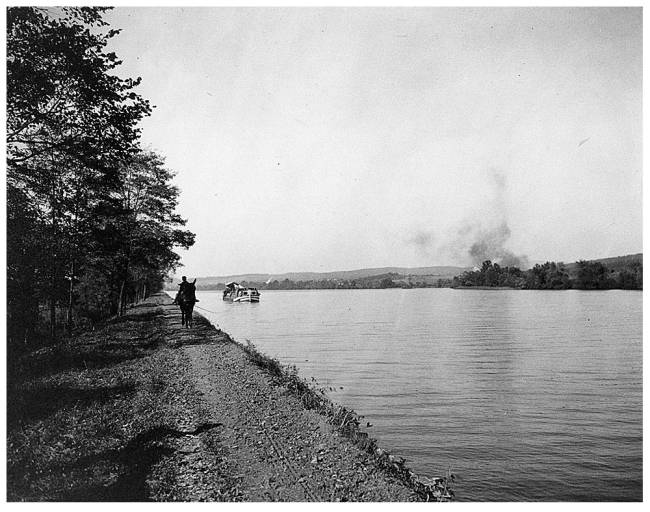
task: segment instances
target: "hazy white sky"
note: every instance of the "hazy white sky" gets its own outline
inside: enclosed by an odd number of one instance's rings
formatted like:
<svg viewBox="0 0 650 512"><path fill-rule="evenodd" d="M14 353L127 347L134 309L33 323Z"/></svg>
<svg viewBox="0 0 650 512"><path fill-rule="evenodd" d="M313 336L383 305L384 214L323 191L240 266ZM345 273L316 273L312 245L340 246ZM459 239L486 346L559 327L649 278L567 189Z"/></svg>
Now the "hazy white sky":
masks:
<svg viewBox="0 0 650 512"><path fill-rule="evenodd" d="M182 252L185 274L195 276L251 272L322 271L381 266L419 266L473 263L468 250L479 240L490 241L488 247L537 260L573 261L642 251L642 18L641 8L507 8L325 8L118 8L108 15L108 22L124 31L114 39L113 48L124 61L119 74L144 78L139 91L157 107L143 125L143 141L165 156L181 190L180 211L198 240L191 250Z"/></svg>

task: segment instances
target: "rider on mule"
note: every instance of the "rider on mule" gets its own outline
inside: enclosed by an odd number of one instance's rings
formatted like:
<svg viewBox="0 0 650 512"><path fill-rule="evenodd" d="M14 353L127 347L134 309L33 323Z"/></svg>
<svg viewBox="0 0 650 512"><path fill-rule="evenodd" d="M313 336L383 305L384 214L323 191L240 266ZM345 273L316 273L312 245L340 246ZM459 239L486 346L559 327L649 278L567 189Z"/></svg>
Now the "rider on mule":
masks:
<svg viewBox="0 0 650 512"><path fill-rule="evenodd" d="M193 322L192 319L192 313L195 303L198 302L195 295L195 289L196 279L191 283L187 281L185 276L183 276L182 281L179 285L179 290L174 301L174 303L179 305L181 310L181 325L185 325L187 328L192 327Z"/></svg>
<svg viewBox="0 0 650 512"><path fill-rule="evenodd" d="M182 276L182 280L179 284L179 289L172 304L180 304L178 302L182 292L187 292L193 295L191 298L194 302L200 301L195 297L193 288L187 280L186 276ZM196 282L196 278L195 280L194 282Z"/></svg>

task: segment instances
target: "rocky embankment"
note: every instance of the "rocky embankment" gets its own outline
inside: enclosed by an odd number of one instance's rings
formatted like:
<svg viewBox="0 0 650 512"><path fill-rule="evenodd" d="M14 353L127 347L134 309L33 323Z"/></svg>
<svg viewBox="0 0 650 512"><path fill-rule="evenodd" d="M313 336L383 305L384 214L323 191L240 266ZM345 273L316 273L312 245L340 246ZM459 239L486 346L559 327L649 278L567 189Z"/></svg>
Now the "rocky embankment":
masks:
<svg viewBox="0 0 650 512"><path fill-rule="evenodd" d="M323 393L307 385L297 375L249 347L243 347L199 316L191 330L181 327L179 310L165 294L153 297L95 331L83 333L68 342L27 355L9 368L8 391L7 497L11 501L415 501L449 499L448 479L420 480L400 460L383 452L361 429L356 414L331 402Z"/></svg>

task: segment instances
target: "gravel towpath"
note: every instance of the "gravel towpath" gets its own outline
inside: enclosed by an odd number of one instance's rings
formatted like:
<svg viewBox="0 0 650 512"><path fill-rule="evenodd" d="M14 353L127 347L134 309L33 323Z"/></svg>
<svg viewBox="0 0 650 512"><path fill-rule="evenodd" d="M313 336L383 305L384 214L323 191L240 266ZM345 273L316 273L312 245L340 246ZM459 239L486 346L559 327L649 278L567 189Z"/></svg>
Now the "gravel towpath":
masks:
<svg viewBox="0 0 650 512"><path fill-rule="evenodd" d="M203 321L196 323L192 329L181 328L178 309L159 296L164 315L167 343L177 344L189 363L187 367L207 415L203 423L219 423L220 444L228 451L227 459L237 483L240 498L249 501L409 501L417 499L412 490L376 466L371 457L342 436L317 412L305 409L300 401L283 387L276 384L267 372L253 364L239 345Z"/></svg>
<svg viewBox="0 0 650 512"><path fill-rule="evenodd" d="M128 310L127 314L62 342L23 355L9 366L7 398L7 496L9 501L380 501L417 501L423 494L414 492L413 480L386 469L386 455L376 448L363 450L340 430L343 421L335 427L336 416L321 414L304 406L302 400L313 395L296 393L296 382L280 379L276 373L260 366L243 347L199 316L190 329L181 326L180 310L162 293ZM361 432L362 446L369 439Z"/></svg>

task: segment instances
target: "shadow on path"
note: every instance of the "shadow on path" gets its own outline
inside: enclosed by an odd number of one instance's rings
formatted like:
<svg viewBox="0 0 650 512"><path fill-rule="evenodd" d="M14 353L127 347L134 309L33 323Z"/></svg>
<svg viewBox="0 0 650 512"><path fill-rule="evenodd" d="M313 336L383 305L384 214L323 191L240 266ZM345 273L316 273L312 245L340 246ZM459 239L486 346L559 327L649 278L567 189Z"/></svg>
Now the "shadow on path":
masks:
<svg viewBox="0 0 650 512"><path fill-rule="evenodd" d="M102 461L117 463L126 468L113 483L107 486L99 485L75 489L59 496L52 501L75 502L112 501L117 502L134 502L153 501L150 496L147 481L153 466L159 462L161 458L171 456L176 450L168 445L168 439L194 436L222 425L221 423L204 423L192 431L182 431L163 426L154 428L139 434L135 437L123 448L116 450L110 450L78 459L75 464L66 469L72 470L88 468Z"/></svg>
<svg viewBox="0 0 650 512"><path fill-rule="evenodd" d="M126 383L121 385L86 388L82 388L66 386L47 387L43 386L25 390L8 395L7 420L8 429L11 430L19 425L40 420L62 409L74 404L81 403L85 405L93 403L101 404L118 397L131 394L136 391L135 383Z"/></svg>

